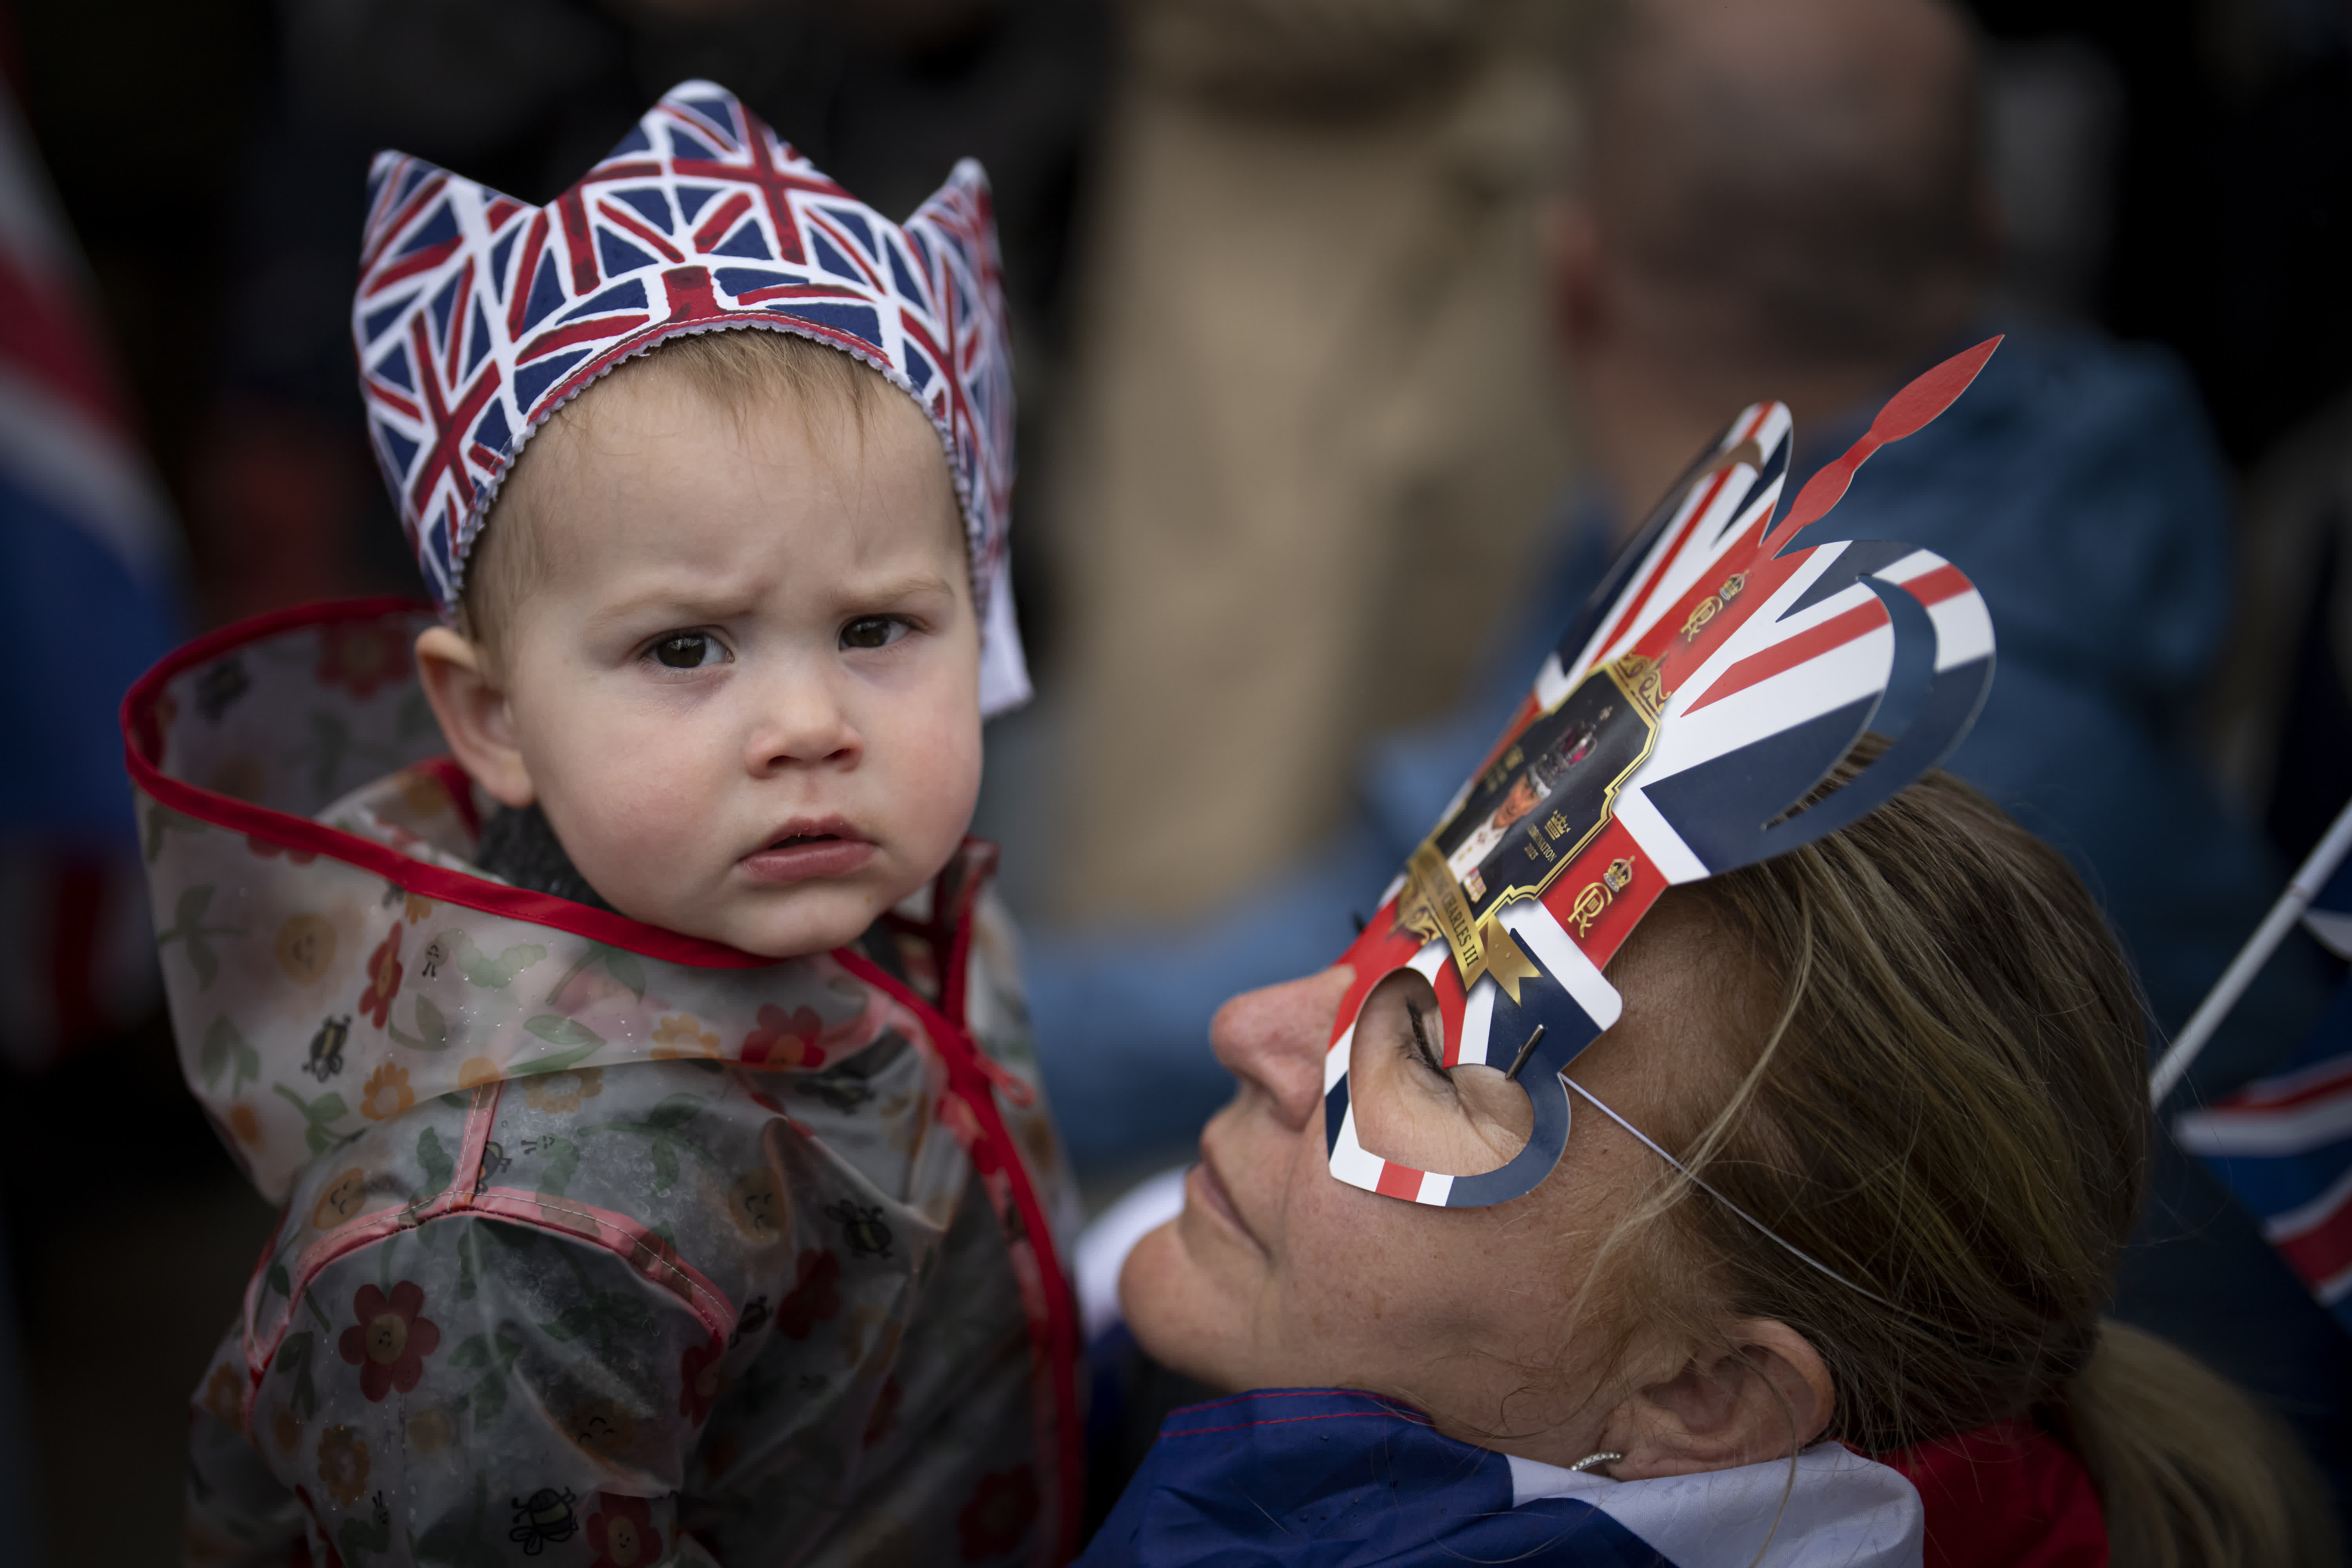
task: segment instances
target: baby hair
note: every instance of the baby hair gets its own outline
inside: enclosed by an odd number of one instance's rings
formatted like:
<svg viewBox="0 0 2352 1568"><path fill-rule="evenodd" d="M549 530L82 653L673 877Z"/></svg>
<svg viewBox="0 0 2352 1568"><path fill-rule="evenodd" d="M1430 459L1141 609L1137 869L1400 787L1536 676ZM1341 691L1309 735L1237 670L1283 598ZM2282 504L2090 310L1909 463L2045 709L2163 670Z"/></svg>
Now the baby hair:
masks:
<svg viewBox="0 0 2352 1568"><path fill-rule="evenodd" d="M593 424L596 395L614 379L659 374L676 378L709 405L740 421L757 409L788 405L806 421L845 414L862 436L871 414L889 397L905 397L877 371L838 349L793 333L766 329L744 328L681 335L621 364L554 413L535 439L542 442L551 429ZM547 543L532 503L536 468L526 446L473 547L457 611L458 631L496 655L506 616L519 599L543 580L549 566Z"/></svg>
<svg viewBox="0 0 2352 1568"><path fill-rule="evenodd" d="M2174 1348L2101 1316L2115 1289L2119 1255L2144 1201L2149 1125L2142 996L2094 900L2063 858L1964 784L1937 772L1862 821L1808 847L1672 894L1719 931L1752 1008L1721 1037L1720 1082L1690 1084L1691 1125L1654 1129L1696 1176L1786 1241L1776 1243L1671 1170L1622 1232L1649 1275L1683 1281L1657 1298L1704 1306L1701 1315L1774 1317L1801 1331L1827 1363L1837 1394L1827 1436L1879 1454L2013 1417L2032 1417L2071 1440L2100 1490L2116 1563L2240 1564L2333 1562L2333 1529L2315 1476L2288 1435L2239 1392Z"/></svg>

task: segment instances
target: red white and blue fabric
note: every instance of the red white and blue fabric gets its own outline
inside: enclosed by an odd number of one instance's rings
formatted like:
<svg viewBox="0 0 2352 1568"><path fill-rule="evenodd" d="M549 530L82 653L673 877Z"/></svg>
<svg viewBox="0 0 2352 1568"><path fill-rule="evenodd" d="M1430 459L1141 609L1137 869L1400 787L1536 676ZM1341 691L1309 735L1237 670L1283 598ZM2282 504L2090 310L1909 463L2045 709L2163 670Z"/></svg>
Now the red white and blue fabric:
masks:
<svg viewBox="0 0 2352 1568"><path fill-rule="evenodd" d="M2318 1300L2352 1329L2352 982L2347 982L2295 1057L2278 1073L2175 1120L2176 1139L2185 1150L2202 1158L2259 1221L2265 1236ZM2352 957L2352 862L2334 874L2304 916L2305 928L2340 957Z"/></svg>
<svg viewBox="0 0 2352 1568"><path fill-rule="evenodd" d="M1009 333L989 185L980 164L967 158L903 226L856 200L719 86L692 80L673 89L606 157L544 208L531 205L402 153L381 153L374 163L352 326L373 443L427 586L446 615L457 603L469 551L500 485L530 437L551 414L623 361L681 334L751 327L793 333L852 353L913 397L940 432L964 514L983 639L982 707L991 714L1021 703L1030 693L1012 606L1006 550L1015 451Z"/></svg>
<svg viewBox="0 0 2352 1568"><path fill-rule="evenodd" d="M148 945L142 868L114 727L103 721L142 669L182 636L182 531L144 454L94 307L86 261L58 205L11 85L0 78L0 569L11 583L10 624L16 651L0 722L37 761L0 783L0 872L14 936L0 952L0 1058L26 1073L45 1069L70 1049L118 1037L155 1007L159 977Z"/></svg>
<svg viewBox="0 0 2352 1568"><path fill-rule="evenodd" d="M1621 1481L1490 1451L1444 1435L1412 1407L1368 1394L1326 1389L1265 1390L1174 1411L1135 1478L1080 1560L1081 1568L1178 1568L1243 1563L1270 1568L1404 1568L1469 1563L1535 1563L1566 1568L1786 1568L1822 1563L1864 1568L2000 1563L2018 1568L2102 1568L2108 1557L2105 1522L2086 1471L2059 1443L2021 1422L2005 1423L1874 1460L1825 1442L1791 1458L1688 1476Z"/></svg>
<svg viewBox="0 0 2352 1568"><path fill-rule="evenodd" d="M1427 1205L1475 1207L1507 1201L1540 1184L1565 1148L1571 1107L1561 1072L1620 1013L1602 967L1664 889L1769 858L1853 822L1950 754L1975 720L1993 678L1994 633L1989 610L1969 579L1938 555L1901 543L1839 539L1827 516L1872 451L1924 427L1964 392L1998 344L1996 338L1937 366L1898 394L1850 451L1815 475L1777 524L1772 519L1789 466L1793 427L1783 405L1751 405L1673 490L1544 666L1504 735L1440 820L1447 823L1513 742L1607 667L1632 658L1654 670L1664 692L1650 752L1610 802L1599 831L1555 873L1544 890L1490 910L1519 951L1516 996L1488 970L1466 984L1453 949L1400 920L1401 876L1341 961L1354 968L1326 1059L1326 1131L1332 1173L1353 1185ZM1356 1018L1372 989L1408 967L1431 981L1444 1023L1444 1064L1507 1067L1531 1038L1536 1042L1517 1080L1531 1100L1534 1130L1523 1152L1500 1169L1471 1176L1419 1171L1365 1149L1359 1137L1347 1083ZM1794 811L1868 730L1888 738L1889 747L1856 777L1803 810ZM1622 878L1598 909L1576 910L1606 872Z"/></svg>
<svg viewBox="0 0 2352 1568"><path fill-rule="evenodd" d="M180 529L139 443L89 310L85 264L59 213L11 92L0 84L0 480L71 521L140 581L170 583L181 565Z"/></svg>

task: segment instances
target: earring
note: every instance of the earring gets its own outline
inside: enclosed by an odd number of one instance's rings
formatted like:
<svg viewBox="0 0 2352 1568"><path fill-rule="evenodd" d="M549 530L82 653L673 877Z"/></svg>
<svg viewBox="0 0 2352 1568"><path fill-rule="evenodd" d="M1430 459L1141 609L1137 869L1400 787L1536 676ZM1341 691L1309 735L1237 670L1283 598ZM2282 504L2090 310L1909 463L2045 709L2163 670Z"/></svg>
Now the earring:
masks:
<svg viewBox="0 0 2352 1568"><path fill-rule="evenodd" d="M1580 1473L1622 1460L1626 1457L1622 1452L1601 1451L1587 1456L1567 1468L1570 1473Z"/></svg>

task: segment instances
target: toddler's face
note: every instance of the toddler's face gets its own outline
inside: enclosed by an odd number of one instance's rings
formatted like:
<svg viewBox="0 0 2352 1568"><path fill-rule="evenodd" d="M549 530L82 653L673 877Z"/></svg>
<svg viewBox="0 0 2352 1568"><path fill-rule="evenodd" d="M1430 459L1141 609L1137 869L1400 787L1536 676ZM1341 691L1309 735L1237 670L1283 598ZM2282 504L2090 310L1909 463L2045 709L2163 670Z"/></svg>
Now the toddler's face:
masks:
<svg viewBox="0 0 2352 1568"><path fill-rule="evenodd" d="M891 391L859 421L848 407L799 405L780 391L733 415L650 363L594 389L590 405L538 434L522 472L543 575L505 612L500 659L481 726L511 757L460 758L509 806L538 802L584 879L625 915L771 957L822 951L851 941L880 912L937 875L968 826L981 772L977 628L960 517L937 434L907 397Z"/></svg>

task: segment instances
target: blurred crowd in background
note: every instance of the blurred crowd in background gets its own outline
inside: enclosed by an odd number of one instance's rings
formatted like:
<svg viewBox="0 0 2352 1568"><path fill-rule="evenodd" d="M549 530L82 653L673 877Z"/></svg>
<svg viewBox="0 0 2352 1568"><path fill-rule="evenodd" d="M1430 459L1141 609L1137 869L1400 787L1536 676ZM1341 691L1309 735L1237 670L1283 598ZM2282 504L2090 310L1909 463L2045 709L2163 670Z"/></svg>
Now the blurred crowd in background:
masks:
<svg viewBox="0 0 2352 1568"><path fill-rule="evenodd" d="M1023 474L1014 537L1018 595L1039 699L992 727L980 830L1006 847L1005 888L1030 940L1040 1048L1095 1201L1178 1159L1226 1082L1207 1055L1208 1014L1223 996L1328 961L1499 723L1615 542L1742 404L1780 396L1799 420L1801 468L1837 453L1917 370L1992 330L2011 342L1936 439L1895 450L1864 476L1849 506L1895 537L1938 550L1978 577L2002 637L1995 705L1955 764L2072 854L2105 899L2148 980L2152 1013L2175 1027L2352 789L2352 6L2344 0L1975 0L1966 28L1838 0L16 0L0 7L0 593L26 668L0 689L19 763L0 778L0 1540L58 1565L153 1563L175 1555L186 1398L271 1224L183 1091L156 981L114 706L130 679L175 641L250 613L352 594L415 592L352 384L348 308L372 153L393 145L542 203L570 184L673 81L709 76L866 201L904 212L962 154L994 180L1014 317ZM2340 1479L2352 1351L2240 1219L2185 1174L2165 1187L2148 1258L2190 1259L2199 1276L2272 1269L2270 1306L2190 1299L2182 1266L2151 1263L2126 1284L2161 1328L2231 1371L2290 1415ZM2296 1044L2322 990L2317 950L2298 951L2245 1011L2191 1091L2222 1092ZM2237 1324L2235 1359L2192 1319Z"/></svg>

